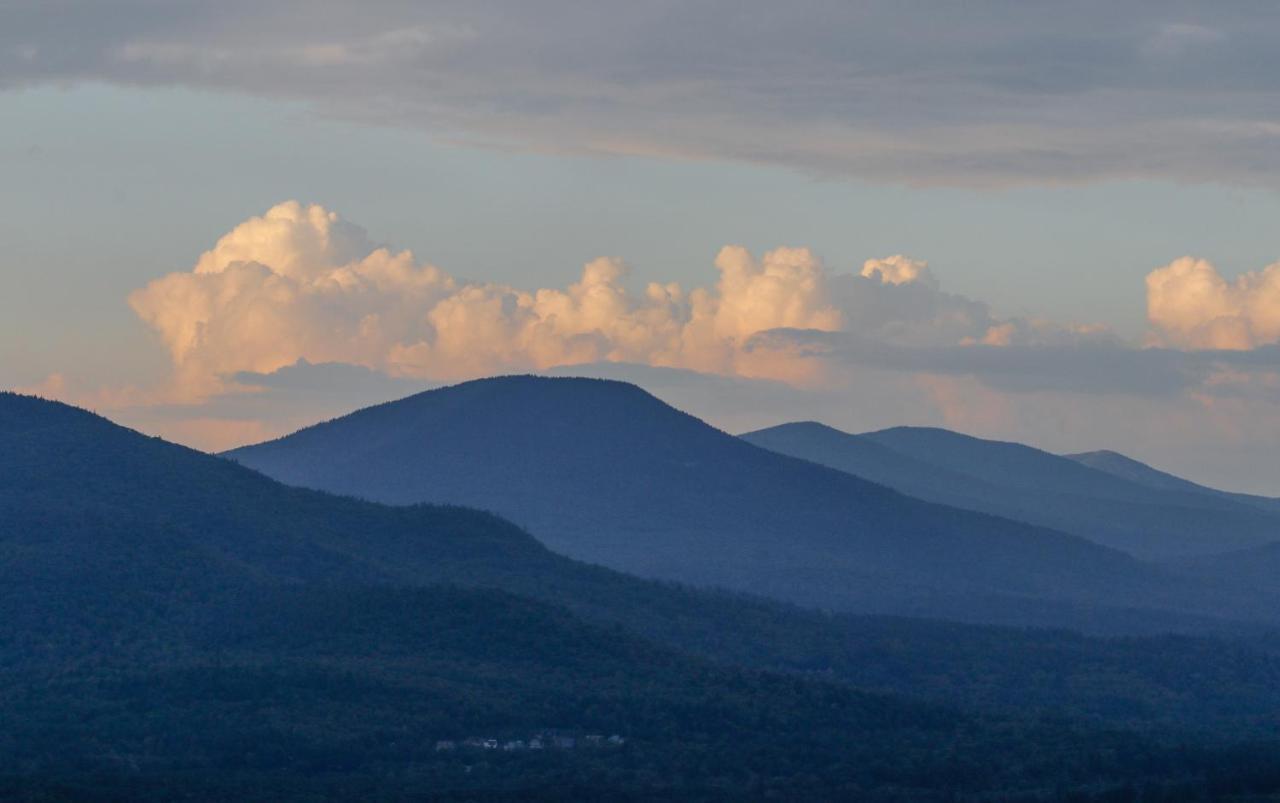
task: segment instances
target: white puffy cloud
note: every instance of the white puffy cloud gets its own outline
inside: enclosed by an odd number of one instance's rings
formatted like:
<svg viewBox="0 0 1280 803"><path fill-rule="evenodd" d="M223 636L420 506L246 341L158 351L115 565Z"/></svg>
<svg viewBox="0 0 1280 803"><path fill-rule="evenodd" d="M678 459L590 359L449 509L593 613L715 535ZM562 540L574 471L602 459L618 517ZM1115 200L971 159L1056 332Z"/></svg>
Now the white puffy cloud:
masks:
<svg viewBox="0 0 1280 803"><path fill-rule="evenodd" d="M944 292L924 262L900 255L870 260L854 271L831 271L807 248L781 248L759 255L731 245L717 254L713 284L695 289L657 281L637 290L617 258L596 258L565 288L523 289L495 283L461 281L412 254L379 246L360 228L321 207L288 202L237 226L185 270L159 278L132 294L129 301L170 351L175 381L163 387L84 391L58 374L33 389L106 411L136 426L206 448L221 449L276 435L349 409L449 380L516 370L637 377L718 424L740 429L807 416L866 429L900 423L933 423L1075 451L1103 447L1138 450L1171 431L1186 432L1166 449L1169 465L1185 464L1216 441L1259 456L1248 464L1265 465L1277 441L1270 419L1280 398L1280 343L1277 304L1280 268L1275 266L1228 281L1206 262L1186 259L1158 269L1147 279L1153 335L1165 348L1135 348L1101 328L995 316L985 303ZM1263 490L1271 480L1233 468L1225 451L1214 473L1233 484ZM1097 420L1116 422L1100 434Z"/></svg>
<svg viewBox="0 0 1280 803"><path fill-rule="evenodd" d="M183 381L198 395L216 389L217 378L241 372L271 372L300 360L361 365L400 376L444 379L596 361L627 361L733 374L803 378L795 360L772 360L767 350L746 347L754 333L781 327L833 330L842 326L842 312L832 305L825 269L808 249L780 248L757 258L735 245L722 249L714 264L720 276L715 286L686 291L677 284L652 283L639 295L624 286L625 266L616 258L599 258L585 265L580 279L568 287L525 290L499 284L462 282L405 251L394 252L374 244L363 230L321 207L290 201L238 225L198 259L192 270L166 275L129 295L134 311L161 336Z"/></svg>
<svg viewBox="0 0 1280 803"><path fill-rule="evenodd" d="M943 292L925 262L900 255L865 261L860 274L830 272L809 248L778 248L757 257L743 247L726 245L715 258L716 283L687 290L678 284L651 282L640 293L628 288L624 263L606 256L585 264L579 280L564 288L522 289L503 284L461 281L407 251L393 251L372 242L364 230L322 207L289 201L241 223L197 259L192 269L163 276L131 294L129 303L166 344L177 371L166 401L189 401L220 393L242 372L268 373L301 361L357 365L405 378L446 380L575 364L610 362L681 368L730 376L767 378L812 385L826 378L826 361L799 338L763 337L770 332L840 332L893 347L934 348L979 344L1007 346L1064 345L1095 339L1092 330L1018 318L997 319L985 304Z"/></svg>
<svg viewBox="0 0 1280 803"><path fill-rule="evenodd" d="M1230 282L1208 261L1185 256L1152 272L1146 278L1148 319L1153 328L1153 340L1158 343L1182 348L1205 349L1249 349L1280 341L1280 262L1258 271L1244 273Z"/></svg>
<svg viewBox="0 0 1280 803"><path fill-rule="evenodd" d="M137 314L160 334L176 365L193 382L237 371L271 371L305 357L317 362L345 362L373 366L421 320L423 311L457 290L455 281L433 266L418 264L409 252L394 253L370 244L363 231L321 208L289 201L237 226L197 261L193 271L170 274L131 294L128 300Z"/></svg>

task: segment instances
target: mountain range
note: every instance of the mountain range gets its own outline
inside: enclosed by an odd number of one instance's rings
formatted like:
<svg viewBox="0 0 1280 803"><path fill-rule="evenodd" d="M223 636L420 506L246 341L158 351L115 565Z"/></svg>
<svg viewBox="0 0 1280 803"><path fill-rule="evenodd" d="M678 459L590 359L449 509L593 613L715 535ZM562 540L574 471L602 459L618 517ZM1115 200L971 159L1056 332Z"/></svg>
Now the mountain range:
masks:
<svg viewBox="0 0 1280 803"><path fill-rule="evenodd" d="M1280 499L1257 495L1224 491L1199 484L1160 470L1109 449L1089 452L1063 455L1068 458L1087 466L1154 489L1179 491L1225 499L1251 506L1273 513L1280 513Z"/></svg>
<svg viewBox="0 0 1280 803"><path fill-rule="evenodd" d="M316 425L275 441L235 450L226 456L286 483L393 504L428 502L482 508L517 522L558 553L643 576L768 595L791 602L845 611L929 615L986 622L1078 625L1083 618L1113 622L1152 616L1166 629L1169 617L1274 621L1277 610L1270 595L1207 579L1190 579L1085 537L1039 525L915 498L844 470L789 457L727 434L663 403L635 386L609 380L503 376L432 390ZM1075 472L1119 481L1063 458L1060 462Z"/></svg>
<svg viewBox="0 0 1280 803"><path fill-rule="evenodd" d="M609 626L589 623L562 608L497 590L496 586L553 585L582 604L606 610L627 604L629 580L557 557L520 530L488 514L451 508L387 507L283 486L232 463L139 435L84 412L27 397L0 396L0 698L0 781L40 799L158 799L186 798L422 797L452 788L461 800L513 794L534 799L574 790L585 800L628 794L705 796L715 789L764 792L774 783L820 796L869 792L879 783L866 769L897 761L878 737L918 755L911 742L940 738L968 750L963 716L935 706L712 665ZM476 773L474 753L437 752L435 745L485 737L512 741L546 731L576 739L593 732L617 734L629 748L488 759ZM791 779L759 783L732 768L745 750ZM941 767L907 761L889 773L909 788ZM852 759L847 773L812 781L795 773ZM851 734L874 735L851 752L841 746Z"/></svg>
<svg viewBox="0 0 1280 803"><path fill-rule="evenodd" d="M901 427L854 435L812 421L782 425L741 435L744 440L779 453L804 459L869 479L918 498L1053 528L1142 557L1158 559L1211 554L1258 546L1280 540L1280 507L1276 500L1215 491L1156 470L1112 452L1061 456L1020 444L985 440L937 428Z"/></svg>
<svg viewBox="0 0 1280 803"><path fill-rule="evenodd" d="M705 799L850 797L893 800L1054 794L1075 788L1265 789L1280 688L1280 655L1264 632L1226 640L1179 637L1124 639L806 611L762 599L641 580L556 555L521 529L488 513L453 507L384 505L286 486L233 463L140 435L81 410L24 396L0 394L0 712L0 794L45 800L214 798L545 799ZM581 739L592 732L618 733L624 747L539 754L453 747L478 736L514 743L548 732Z"/></svg>
<svg viewBox="0 0 1280 803"><path fill-rule="evenodd" d="M1177 783L1202 792L1226 781L1265 785L1266 743L1220 752L1208 742L1189 751L1167 738L1253 740L1268 732L1280 703L1280 661L1263 640L1109 639L808 612L750 597L703 592L629 577L558 556L518 528L490 514L453 507L394 507L285 486L230 462L146 437L65 405L5 393L0 396L0 638L0 794L45 800L346 798L427 799L705 799L850 797L891 800L947 799L955 789L982 796ZM460 745L481 736L514 745L543 732L582 741L591 733L617 733L623 747L490 754ZM1068 719L1040 720L1037 710Z"/></svg>

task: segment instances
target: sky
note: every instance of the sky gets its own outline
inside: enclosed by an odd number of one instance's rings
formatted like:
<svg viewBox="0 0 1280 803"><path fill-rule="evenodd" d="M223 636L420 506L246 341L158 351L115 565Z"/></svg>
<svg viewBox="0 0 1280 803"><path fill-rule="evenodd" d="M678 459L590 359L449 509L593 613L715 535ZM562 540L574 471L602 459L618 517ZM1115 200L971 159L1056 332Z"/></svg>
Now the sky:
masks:
<svg viewBox="0 0 1280 803"><path fill-rule="evenodd" d="M353 408L447 382L505 372L589 373L632 380L730 432L810 417L854 432L899 424L936 425L1066 452L1108 447L1219 487L1280 494L1280 248L1275 220L1280 209L1280 15L1267 3L792 2L363 2L21 2L0 4L0 384L88 406L129 425L210 451L259 440Z"/></svg>

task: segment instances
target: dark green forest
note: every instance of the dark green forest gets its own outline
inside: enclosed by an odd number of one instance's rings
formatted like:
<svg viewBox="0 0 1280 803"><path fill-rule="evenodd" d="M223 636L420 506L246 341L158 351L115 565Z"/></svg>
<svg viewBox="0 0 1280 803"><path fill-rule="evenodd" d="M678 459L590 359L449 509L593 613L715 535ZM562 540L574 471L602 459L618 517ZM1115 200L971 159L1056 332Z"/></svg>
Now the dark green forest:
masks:
<svg viewBox="0 0 1280 803"><path fill-rule="evenodd" d="M1263 629L1230 636L1101 638L1051 631L816 613L748 596L640 580L557 556L515 526L489 514L449 506L396 508L286 487L232 463L144 437L74 408L7 394L0 405L0 798L23 800L325 799L584 800L1135 800L1260 799L1280 791L1280 642ZM466 739L523 740L542 732L572 734L576 747L535 751L465 748ZM587 734L620 735L621 745L588 745Z"/></svg>

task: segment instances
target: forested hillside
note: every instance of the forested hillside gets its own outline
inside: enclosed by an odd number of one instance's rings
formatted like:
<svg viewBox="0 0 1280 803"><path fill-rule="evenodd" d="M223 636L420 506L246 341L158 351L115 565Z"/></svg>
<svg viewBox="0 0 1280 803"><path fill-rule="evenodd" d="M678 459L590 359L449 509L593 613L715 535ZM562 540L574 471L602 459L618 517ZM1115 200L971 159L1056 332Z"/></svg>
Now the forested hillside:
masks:
<svg viewBox="0 0 1280 803"><path fill-rule="evenodd" d="M1172 640L1162 665L1138 659L1142 646L1044 633L1024 640L1025 677L1074 664L1073 687L1091 676L1100 688L1055 708L1053 682L997 694L984 674L1007 659L987 649L1005 630L814 615L754 599L674 588L575 563L550 553L524 532L490 515L452 508L393 508L282 486L231 463L138 435L82 411L17 395L0 396L0 682L0 789L32 799L325 798L538 799L574 790L580 799L860 798L894 800L1061 794L1066 790L1199 793L1231 782L1248 789L1270 789L1272 752L1257 712L1274 710L1273 662L1265 649L1243 649L1215 664L1210 642ZM1234 678L1251 714L1159 674L1169 660L1203 661L1219 679ZM1198 699L1167 719L1157 699L1171 693ZM954 695L928 679L946 675L965 691ZM571 740L573 746L529 747L542 737ZM913 678L892 657L918 668Z"/></svg>

